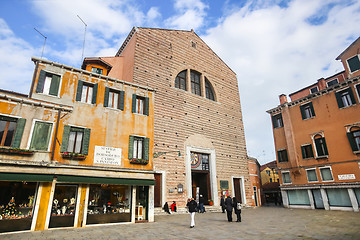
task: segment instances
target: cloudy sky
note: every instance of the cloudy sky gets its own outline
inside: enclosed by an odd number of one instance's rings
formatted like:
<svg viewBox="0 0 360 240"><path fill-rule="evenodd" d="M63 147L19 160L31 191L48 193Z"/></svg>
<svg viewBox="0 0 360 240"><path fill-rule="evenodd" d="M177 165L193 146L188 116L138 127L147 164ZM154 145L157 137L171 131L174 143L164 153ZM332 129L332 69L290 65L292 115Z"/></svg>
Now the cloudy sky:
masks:
<svg viewBox="0 0 360 240"><path fill-rule="evenodd" d="M343 70L342 64L334 59L360 35L360 1L355 0L164 0L4 0L0 0L0 88L23 93L28 93L34 67L31 61L32 56L40 57L43 53L43 58L80 68L82 57L85 25L80 18L87 24L84 56L114 56L133 26L193 30L237 73L248 152L250 156L258 158L261 164L275 160L275 153L270 116L265 112L279 104L278 95L283 93L287 95L315 82L319 78L329 76ZM44 39L42 35L46 36L46 44L43 51Z"/></svg>

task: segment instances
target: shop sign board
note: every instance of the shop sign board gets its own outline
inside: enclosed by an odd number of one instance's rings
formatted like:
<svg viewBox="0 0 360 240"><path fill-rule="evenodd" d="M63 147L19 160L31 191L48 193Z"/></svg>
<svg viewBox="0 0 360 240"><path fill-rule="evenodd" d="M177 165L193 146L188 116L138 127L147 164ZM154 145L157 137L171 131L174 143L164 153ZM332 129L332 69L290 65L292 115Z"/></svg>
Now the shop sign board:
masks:
<svg viewBox="0 0 360 240"><path fill-rule="evenodd" d="M348 180L355 179L355 175L353 174L346 174L342 175L338 175L338 179L341 180Z"/></svg>
<svg viewBox="0 0 360 240"><path fill-rule="evenodd" d="M121 148L117 148L101 146L95 146L94 160L94 164L114 165L121 165Z"/></svg>

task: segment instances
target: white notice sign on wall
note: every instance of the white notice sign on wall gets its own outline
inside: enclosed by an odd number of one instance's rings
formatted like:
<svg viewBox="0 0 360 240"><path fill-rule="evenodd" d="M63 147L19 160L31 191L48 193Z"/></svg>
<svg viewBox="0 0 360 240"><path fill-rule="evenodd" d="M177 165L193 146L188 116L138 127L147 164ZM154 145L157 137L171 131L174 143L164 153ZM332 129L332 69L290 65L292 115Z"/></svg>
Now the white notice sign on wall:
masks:
<svg viewBox="0 0 360 240"><path fill-rule="evenodd" d="M94 160L94 164L98 164L115 165L121 165L121 148L117 148L100 146L95 146Z"/></svg>
<svg viewBox="0 0 360 240"><path fill-rule="evenodd" d="M355 175L353 174L346 174L342 175L338 175L338 179L341 180L348 180L355 179Z"/></svg>

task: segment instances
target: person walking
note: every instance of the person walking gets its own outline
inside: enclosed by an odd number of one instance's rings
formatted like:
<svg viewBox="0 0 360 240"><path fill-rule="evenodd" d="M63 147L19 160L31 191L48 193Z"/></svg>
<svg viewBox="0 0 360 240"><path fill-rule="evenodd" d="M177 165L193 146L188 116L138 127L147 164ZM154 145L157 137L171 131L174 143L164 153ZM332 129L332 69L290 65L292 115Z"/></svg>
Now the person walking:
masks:
<svg viewBox="0 0 360 240"><path fill-rule="evenodd" d="M232 213L233 205L231 195L230 195L226 198L225 203L227 214L227 216L228 222L232 222Z"/></svg>
<svg viewBox="0 0 360 240"><path fill-rule="evenodd" d="M192 198L190 199L188 199L188 201L187 206L191 217L191 221L190 228L194 228L195 224L195 214L197 210L197 205L196 201Z"/></svg>
<svg viewBox="0 0 360 240"><path fill-rule="evenodd" d="M238 201L237 200L234 196L233 199L233 203L234 211L237 217L237 221L235 222L241 222L241 203Z"/></svg>
<svg viewBox="0 0 360 240"><path fill-rule="evenodd" d="M201 196L200 194L199 199L199 211L200 213L204 213L205 212L204 203L205 200L202 194Z"/></svg>
<svg viewBox="0 0 360 240"><path fill-rule="evenodd" d="M222 209L222 213L225 213L225 197L223 194L221 197L220 204Z"/></svg>

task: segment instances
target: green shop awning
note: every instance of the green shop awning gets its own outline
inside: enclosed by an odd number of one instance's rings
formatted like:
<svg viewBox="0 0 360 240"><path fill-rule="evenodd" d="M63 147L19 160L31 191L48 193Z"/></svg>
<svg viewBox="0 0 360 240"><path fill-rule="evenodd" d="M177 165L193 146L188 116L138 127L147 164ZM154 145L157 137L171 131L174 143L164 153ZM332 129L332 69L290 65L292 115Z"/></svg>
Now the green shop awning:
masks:
<svg viewBox="0 0 360 240"><path fill-rule="evenodd" d="M19 181L38 182L52 182L53 180L53 175L51 174L41 174L23 173L0 173L0 181Z"/></svg>
<svg viewBox="0 0 360 240"><path fill-rule="evenodd" d="M129 185L135 185L144 186L155 185L155 180L145 179L135 179L115 178L95 177L80 176L62 175L57 175L57 182L78 183L99 184L108 184Z"/></svg>

